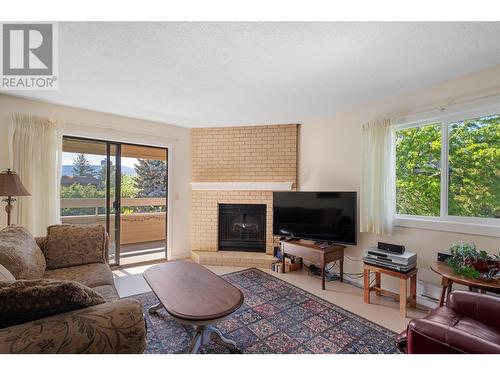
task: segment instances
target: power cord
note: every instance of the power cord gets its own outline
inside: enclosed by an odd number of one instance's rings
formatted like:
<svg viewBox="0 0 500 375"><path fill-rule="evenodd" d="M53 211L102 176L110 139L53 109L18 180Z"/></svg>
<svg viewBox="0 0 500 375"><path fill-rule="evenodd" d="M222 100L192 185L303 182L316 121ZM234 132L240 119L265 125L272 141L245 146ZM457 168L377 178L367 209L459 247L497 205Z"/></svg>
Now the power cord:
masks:
<svg viewBox="0 0 500 375"><path fill-rule="evenodd" d="M355 273L353 273L343 272L343 274L355 279L363 278L364 274L363 272ZM326 272L330 271L333 267L337 267L339 266L337 261L335 261L329 268L325 269Z"/></svg>
<svg viewBox="0 0 500 375"><path fill-rule="evenodd" d="M325 280L330 281L339 280L340 278L337 274L333 274L329 271L331 271L333 267L338 266L337 262L334 262L334 264L328 268L325 268ZM321 277L321 269L317 267L314 265L309 265L311 266L306 266L308 269L308 274L314 276L318 278ZM364 273L348 273L344 272L343 274L347 276L351 279L360 279L364 277ZM375 281L375 277L373 274L373 278L371 275L371 279L370 283L373 284Z"/></svg>

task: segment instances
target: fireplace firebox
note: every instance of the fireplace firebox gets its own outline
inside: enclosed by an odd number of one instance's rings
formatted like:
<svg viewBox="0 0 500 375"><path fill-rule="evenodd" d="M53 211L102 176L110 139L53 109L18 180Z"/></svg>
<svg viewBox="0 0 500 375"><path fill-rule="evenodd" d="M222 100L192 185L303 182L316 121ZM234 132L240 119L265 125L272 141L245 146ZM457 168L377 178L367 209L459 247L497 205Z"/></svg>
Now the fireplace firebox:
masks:
<svg viewBox="0 0 500 375"><path fill-rule="evenodd" d="M219 204L219 250L241 251L266 252L266 204Z"/></svg>

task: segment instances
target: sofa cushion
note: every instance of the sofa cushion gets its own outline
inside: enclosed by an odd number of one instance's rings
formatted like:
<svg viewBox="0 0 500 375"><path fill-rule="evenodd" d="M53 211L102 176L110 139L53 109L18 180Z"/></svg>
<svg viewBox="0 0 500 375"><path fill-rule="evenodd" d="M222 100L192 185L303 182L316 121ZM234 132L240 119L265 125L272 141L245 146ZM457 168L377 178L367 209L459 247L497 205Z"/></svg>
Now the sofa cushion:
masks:
<svg viewBox="0 0 500 375"><path fill-rule="evenodd" d="M408 328L409 342L408 352L413 353L440 354L452 351L466 353L481 353L485 354L498 353L500 345L500 331L459 313L457 311L446 306L442 306L432 311L424 319L414 319L410 322Z"/></svg>
<svg viewBox="0 0 500 375"><path fill-rule="evenodd" d="M105 263L106 239L105 228L101 225L88 226L74 225L56 225L47 227L47 238L45 248L45 255L48 269L55 269L93 263Z"/></svg>
<svg viewBox="0 0 500 375"><path fill-rule="evenodd" d="M108 264L102 263L96 263L84 265L51 270L47 270L44 275L44 278L67 280L77 281L91 288L104 285L114 285L112 272Z"/></svg>
<svg viewBox="0 0 500 375"><path fill-rule="evenodd" d="M46 267L46 263L44 255L36 243L34 238L25 228L18 226L10 226L0 230L0 263L17 279L35 279L43 277Z"/></svg>
<svg viewBox="0 0 500 375"><path fill-rule="evenodd" d="M16 280L14 276L3 266L0 263L0 281L14 281Z"/></svg>
<svg viewBox="0 0 500 375"><path fill-rule="evenodd" d="M464 316L453 328L455 328L449 332L448 343L456 347L463 348L465 339L463 338L471 336L475 341L487 344L494 344L498 350L500 347L500 331L490 326L484 324L468 317Z"/></svg>
<svg viewBox="0 0 500 375"><path fill-rule="evenodd" d="M2 302L0 305L0 328L11 326L57 314L99 304L105 303L107 301L95 291L77 282L46 279L36 279L34 280L20 280L12 282L4 282L0 283L0 299Z"/></svg>
<svg viewBox="0 0 500 375"><path fill-rule="evenodd" d="M103 286L99 286L92 288L93 290L106 299L106 301L111 302L119 299L120 298L115 287L112 285L101 285Z"/></svg>

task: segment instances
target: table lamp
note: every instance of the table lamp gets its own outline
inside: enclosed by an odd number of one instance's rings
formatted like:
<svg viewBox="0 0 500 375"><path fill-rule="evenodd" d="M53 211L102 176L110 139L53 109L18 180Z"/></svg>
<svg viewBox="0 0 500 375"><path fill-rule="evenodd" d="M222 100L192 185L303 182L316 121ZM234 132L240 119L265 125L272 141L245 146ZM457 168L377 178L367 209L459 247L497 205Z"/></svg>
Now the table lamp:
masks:
<svg viewBox="0 0 500 375"><path fill-rule="evenodd" d="M11 222L10 217L11 212L13 207L11 203L17 200L12 196L29 196L31 195L25 188L22 184L18 175L14 172L9 169L5 171L0 172L0 197L8 197L1 200L7 203L5 209L7 213L7 226L9 226Z"/></svg>

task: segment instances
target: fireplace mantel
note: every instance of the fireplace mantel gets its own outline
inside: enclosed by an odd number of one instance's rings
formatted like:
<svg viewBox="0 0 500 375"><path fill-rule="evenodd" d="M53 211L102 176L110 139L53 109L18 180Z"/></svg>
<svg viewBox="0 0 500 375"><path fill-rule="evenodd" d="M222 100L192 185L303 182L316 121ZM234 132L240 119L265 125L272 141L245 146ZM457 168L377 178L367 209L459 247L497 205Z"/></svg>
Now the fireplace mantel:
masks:
<svg viewBox="0 0 500 375"><path fill-rule="evenodd" d="M207 190L230 191L292 191L293 182L190 182L192 190Z"/></svg>

